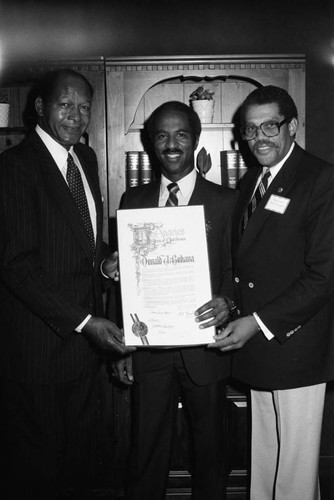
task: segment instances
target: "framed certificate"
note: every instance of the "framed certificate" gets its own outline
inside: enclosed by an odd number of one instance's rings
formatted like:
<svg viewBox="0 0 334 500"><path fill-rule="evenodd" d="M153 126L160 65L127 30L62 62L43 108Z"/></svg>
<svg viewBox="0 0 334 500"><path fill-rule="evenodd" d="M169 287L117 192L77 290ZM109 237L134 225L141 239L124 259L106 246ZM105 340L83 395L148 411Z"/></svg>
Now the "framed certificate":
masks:
<svg viewBox="0 0 334 500"><path fill-rule="evenodd" d="M117 218L120 277L125 345L144 346L183 346L212 343L215 328L199 329L199 325L195 321L194 313L196 309L211 299L211 291L205 223L203 206L168 207L117 210Z"/></svg>

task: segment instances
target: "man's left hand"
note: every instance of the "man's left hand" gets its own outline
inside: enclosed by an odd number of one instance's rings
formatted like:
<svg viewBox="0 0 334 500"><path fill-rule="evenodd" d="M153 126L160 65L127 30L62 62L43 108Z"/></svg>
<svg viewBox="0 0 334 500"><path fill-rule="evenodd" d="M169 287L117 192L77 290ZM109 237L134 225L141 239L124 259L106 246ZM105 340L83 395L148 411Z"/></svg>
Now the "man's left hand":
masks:
<svg viewBox="0 0 334 500"><path fill-rule="evenodd" d="M259 331L259 327L253 315L249 316L243 317L229 323L218 335L214 336L216 342L212 343L207 346L210 348L218 348L222 351L228 351L232 350L239 349L255 335Z"/></svg>
<svg viewBox="0 0 334 500"><path fill-rule="evenodd" d="M229 306L227 301L224 297L218 296L203 305L195 311L196 321L197 323L201 323L198 328L202 329L207 328L213 326L218 327L228 320L229 314ZM204 323L200 322L207 321Z"/></svg>

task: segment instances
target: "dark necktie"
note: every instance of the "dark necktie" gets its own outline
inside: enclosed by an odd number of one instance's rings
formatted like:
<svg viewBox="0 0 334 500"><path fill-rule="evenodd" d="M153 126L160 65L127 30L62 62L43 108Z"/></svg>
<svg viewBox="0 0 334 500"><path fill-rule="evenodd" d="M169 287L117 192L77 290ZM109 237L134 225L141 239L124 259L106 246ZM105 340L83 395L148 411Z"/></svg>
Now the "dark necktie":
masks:
<svg viewBox="0 0 334 500"><path fill-rule="evenodd" d="M67 160L67 170L66 177L68 184L69 188L76 203L79 211L82 217L84 224L93 252L95 252L95 241L93 229L89 210L86 196L80 172L73 159L72 155L69 152Z"/></svg>
<svg viewBox="0 0 334 500"><path fill-rule="evenodd" d="M245 229L248 223L250 218L254 212L260 202L266 191L268 186L268 180L271 174L269 169L263 176L254 194L247 207L247 209L244 215L243 220L243 229Z"/></svg>
<svg viewBox="0 0 334 500"><path fill-rule="evenodd" d="M169 191L169 196L166 203L166 206L178 206L178 202L177 193L179 191L179 187L177 183L170 183L167 187Z"/></svg>

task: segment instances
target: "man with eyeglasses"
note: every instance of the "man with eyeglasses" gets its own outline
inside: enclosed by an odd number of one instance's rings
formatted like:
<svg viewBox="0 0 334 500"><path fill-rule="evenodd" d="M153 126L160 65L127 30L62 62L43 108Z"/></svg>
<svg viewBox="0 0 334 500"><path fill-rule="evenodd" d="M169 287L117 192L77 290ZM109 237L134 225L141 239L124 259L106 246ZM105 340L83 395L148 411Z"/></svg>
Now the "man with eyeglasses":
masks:
<svg viewBox="0 0 334 500"><path fill-rule="evenodd" d="M322 420L326 383L334 377L334 341L332 333L333 292L334 288L334 170L333 166L307 153L294 142L299 120L295 103L285 90L271 85L254 90L245 100L241 109L242 126L241 134L259 164L249 170L242 180L233 223L232 245L235 297L240 314L216 338L216 343L210 345L224 352L233 351L233 376L250 387L251 412L252 418L250 499L255 500L319 500L318 467Z"/></svg>

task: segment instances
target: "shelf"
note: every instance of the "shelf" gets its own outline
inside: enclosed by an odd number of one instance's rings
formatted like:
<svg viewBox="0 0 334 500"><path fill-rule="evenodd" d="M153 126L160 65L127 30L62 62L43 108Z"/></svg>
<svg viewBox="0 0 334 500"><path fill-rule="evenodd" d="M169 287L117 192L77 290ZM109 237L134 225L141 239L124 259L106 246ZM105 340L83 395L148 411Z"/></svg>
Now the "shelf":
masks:
<svg viewBox="0 0 334 500"><path fill-rule="evenodd" d="M229 129L229 130L234 128L236 126L232 123L202 123L202 129L214 130Z"/></svg>
<svg viewBox="0 0 334 500"><path fill-rule="evenodd" d="M226 129L228 130L232 130L236 126L232 123L202 123L202 130L222 130ZM128 133L135 133L140 131L143 130L144 126L145 125L135 124L129 128Z"/></svg>
<svg viewBox="0 0 334 500"><path fill-rule="evenodd" d="M29 129L25 127L0 127L0 134L8 135L11 134L22 134L27 133Z"/></svg>

